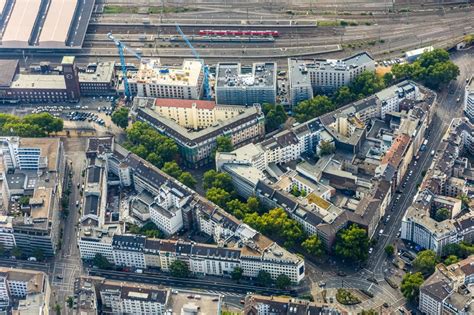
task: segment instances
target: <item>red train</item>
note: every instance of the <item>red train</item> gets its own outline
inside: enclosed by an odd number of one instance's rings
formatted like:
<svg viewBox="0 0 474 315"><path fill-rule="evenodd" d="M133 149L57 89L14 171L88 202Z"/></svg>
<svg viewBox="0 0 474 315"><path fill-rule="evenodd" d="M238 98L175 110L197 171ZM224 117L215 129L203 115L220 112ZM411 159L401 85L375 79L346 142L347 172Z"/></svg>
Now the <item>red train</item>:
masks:
<svg viewBox="0 0 474 315"><path fill-rule="evenodd" d="M207 36L247 36L268 37L279 37L279 32L277 31L272 31L268 30L264 31L248 30L200 30L198 35Z"/></svg>

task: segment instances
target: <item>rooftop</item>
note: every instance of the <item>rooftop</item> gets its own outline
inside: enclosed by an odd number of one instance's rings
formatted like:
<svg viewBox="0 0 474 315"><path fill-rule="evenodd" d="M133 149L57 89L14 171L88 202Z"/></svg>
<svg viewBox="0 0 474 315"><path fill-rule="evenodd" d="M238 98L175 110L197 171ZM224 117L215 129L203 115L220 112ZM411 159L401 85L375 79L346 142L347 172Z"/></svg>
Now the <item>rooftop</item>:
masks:
<svg viewBox="0 0 474 315"><path fill-rule="evenodd" d="M200 80L202 69L202 65L201 61L195 60L184 60L182 67L163 67L159 59L153 59L146 62L142 62L138 71L128 80L132 83L154 84L176 86L198 86Z"/></svg>
<svg viewBox="0 0 474 315"><path fill-rule="evenodd" d="M114 76L115 72L115 62L111 61L112 62L101 62L96 65L95 71L89 70L85 72L79 72L79 81L82 83L107 83L111 82Z"/></svg>
<svg viewBox="0 0 474 315"><path fill-rule="evenodd" d="M60 138L20 138L19 143L20 148L40 148L40 157L47 161L47 166L49 171L58 171L58 157L60 146Z"/></svg>
<svg viewBox="0 0 474 315"><path fill-rule="evenodd" d="M41 30L41 33L39 39L39 46L56 46L63 47L66 43L68 36L70 27L78 4L78 0L51 0L49 6L47 15Z"/></svg>
<svg viewBox="0 0 474 315"><path fill-rule="evenodd" d="M24 47L29 46L29 42L42 1L40 0L23 0L21 1L16 1L14 5L9 19L3 34L2 41L2 46L17 46Z"/></svg>
<svg viewBox="0 0 474 315"><path fill-rule="evenodd" d="M17 70L19 65L19 61L17 60L0 60L0 87L10 87L12 82L13 81L16 74L17 74Z"/></svg>
<svg viewBox="0 0 474 315"><path fill-rule="evenodd" d="M43 89L62 90L66 90L65 78L61 75L53 74L49 75L31 74L17 74L14 79L11 85L11 89Z"/></svg>
<svg viewBox="0 0 474 315"><path fill-rule="evenodd" d="M238 88L253 87L276 87L276 63L254 63L252 69L252 73L243 74L241 64L239 63L218 63L216 71L216 87Z"/></svg>

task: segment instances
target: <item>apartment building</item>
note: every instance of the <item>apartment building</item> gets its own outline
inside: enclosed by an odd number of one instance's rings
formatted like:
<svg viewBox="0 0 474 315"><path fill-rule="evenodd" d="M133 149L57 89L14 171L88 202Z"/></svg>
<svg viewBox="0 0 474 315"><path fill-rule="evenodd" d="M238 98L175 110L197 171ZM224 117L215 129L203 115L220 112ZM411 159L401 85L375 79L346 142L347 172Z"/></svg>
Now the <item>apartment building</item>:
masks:
<svg viewBox="0 0 474 315"><path fill-rule="evenodd" d="M110 176L100 175L91 175L92 179L109 178L108 185L117 185L136 190L131 204L138 200L145 205L141 215L149 211L149 219L171 235L182 227L189 229L193 228L212 237L216 245L209 245L170 240L149 239L138 235L125 234L116 220L108 219L104 210L106 205L101 205L97 210L97 218L84 213L81 219L79 250L83 259L91 259L97 254L102 254L113 264L139 268L158 267L166 271L175 259L185 260L193 273L204 275L229 276L236 266L241 266L245 276L255 277L259 270L266 270L275 278L282 273L287 274L296 284L304 278L304 260L284 249L274 242L255 231L221 209L149 163L114 143L112 138L94 138L89 140L87 155L90 163L104 166L97 169L110 172ZM168 219L168 215L161 214L166 209L180 220L173 230L160 220ZM160 207L160 213L156 215L153 203ZM86 186L84 196L91 192ZM101 193L109 192L101 187ZM104 199L109 199L107 195L102 195ZM120 212L119 217L127 215ZM88 169L94 169L89 164Z"/></svg>
<svg viewBox="0 0 474 315"><path fill-rule="evenodd" d="M0 309L6 313L11 314L32 314L45 315L49 314L49 306L51 290L48 277L44 272L22 269L17 269L1 267L0 270Z"/></svg>
<svg viewBox="0 0 474 315"><path fill-rule="evenodd" d="M86 315L105 314L167 315L172 314L219 314L222 306L222 297L218 295L204 292L172 289L165 287L133 282L126 282L110 280L101 277L83 276L76 279L74 291L74 297L77 307L77 313Z"/></svg>
<svg viewBox="0 0 474 315"><path fill-rule="evenodd" d="M254 63L250 72L244 72L240 63L218 63L216 70L216 80L215 87L216 103L220 105L250 105L267 103L272 104L276 104L277 86L277 63L266 62L268 63Z"/></svg>
<svg viewBox="0 0 474 315"><path fill-rule="evenodd" d="M424 282L420 288L419 305L420 311L426 314L431 314L435 315L448 314L463 315L472 314L474 310L472 303L473 294L472 289L472 285L474 282L474 255L473 255L457 263L447 266L443 264L438 264L433 274Z"/></svg>
<svg viewBox="0 0 474 315"><path fill-rule="evenodd" d="M303 60L292 58L288 58L288 88L290 104L295 107L301 101L311 98L318 93L333 92L342 86L347 85L356 77L366 71L375 71L375 61L368 53L364 52L346 58L341 60L327 59L315 59Z"/></svg>
<svg viewBox="0 0 474 315"><path fill-rule="evenodd" d="M404 175L409 164L420 148L427 127L430 121L430 107L435 99L435 94L409 81L405 81L392 87L381 93L347 105L332 112L277 134L257 144L250 144L230 152L220 152L216 154L216 170L230 173L236 191L244 198L255 195L268 208L282 207L290 216L301 224L308 234L318 234L323 243L330 249L338 231L351 223L356 223L365 228L371 238L375 233L378 222L385 214L393 194ZM331 144L336 150L331 154L321 155L320 145L323 141ZM304 158L305 155L318 156L318 161L314 163ZM301 194L297 198L291 194L294 189ZM451 190L460 188L453 183ZM292 165L297 160L296 167Z"/></svg>
<svg viewBox="0 0 474 315"><path fill-rule="evenodd" d="M135 98L134 102L133 113L139 121L147 122L149 124L159 132L173 139L177 144L184 162L190 167L198 167L209 163L213 152L217 145L217 138L221 136L225 136L230 138L234 147L238 147L251 142L261 139L265 133L264 122L264 115L259 105L236 109L226 109L221 107L215 106L212 112L206 111L209 115L199 118L199 111L197 116L187 115L187 110L182 112L184 119L170 119L171 111L165 114L166 110L163 110L164 116L160 115L160 109L159 105L164 102L149 98ZM200 103L199 101L195 107L207 108L211 109L208 102ZM206 128L190 129L189 126L202 126L211 124L212 125ZM197 118L197 122L192 124L191 120ZM179 107L180 102L174 104Z"/></svg>
<svg viewBox="0 0 474 315"><path fill-rule="evenodd" d="M166 66L162 66L159 59L153 59L141 63L137 72L133 74L131 78L128 79L129 85L132 95L142 97L163 98L186 99L193 99L197 100L202 96L203 84L203 66L201 61L193 59L191 60L184 60L182 65L174 67Z"/></svg>
<svg viewBox="0 0 474 315"><path fill-rule="evenodd" d="M439 254L443 254L444 247L449 244L465 241L470 242L474 237L474 226L473 221L474 213L470 211L462 211L462 203L457 197L462 194L467 194L469 190L468 182L472 180L470 164L464 154L473 152L471 145L473 139L472 134L473 126L466 117L453 120L437 149L435 157L423 180L416 200L408 209L402 221L402 238L409 240L427 249L431 249ZM448 219L441 222L435 220L434 214L438 208L445 208L449 210L450 215Z"/></svg>
<svg viewBox="0 0 474 315"><path fill-rule="evenodd" d="M2 222L2 242L6 247L10 247L14 244L20 248L25 255L31 255L34 250L41 250L45 256L52 256L56 251L56 246L59 239L59 227L56 223L59 219L60 198L62 194L65 164L62 144L60 139L46 138L28 138L6 137L1 139L1 153L4 172L2 175L3 179L2 188L3 205L6 216ZM18 201L23 196L28 197L28 204L19 205Z"/></svg>
<svg viewBox="0 0 474 315"><path fill-rule="evenodd" d="M467 83L465 88L464 99L464 110L466 117L468 117L472 122L474 119L474 76L472 76Z"/></svg>
<svg viewBox="0 0 474 315"><path fill-rule="evenodd" d="M293 298L255 295L246 295L243 313L245 315L256 315L279 314L283 315L298 314L309 314L332 315L337 315L348 314L348 311L340 307L336 307Z"/></svg>

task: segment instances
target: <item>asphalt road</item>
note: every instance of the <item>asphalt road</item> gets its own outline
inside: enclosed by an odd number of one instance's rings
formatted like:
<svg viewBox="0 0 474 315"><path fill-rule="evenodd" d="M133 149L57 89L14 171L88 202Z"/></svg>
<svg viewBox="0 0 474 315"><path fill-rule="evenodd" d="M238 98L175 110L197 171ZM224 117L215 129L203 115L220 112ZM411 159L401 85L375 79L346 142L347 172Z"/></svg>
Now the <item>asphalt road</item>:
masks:
<svg viewBox="0 0 474 315"><path fill-rule="evenodd" d="M291 290L283 290L272 288L259 287L252 285L238 284L228 279L222 279L208 280L208 278L186 279L175 278L167 275L145 273L143 274L95 269L89 270L89 275L98 276L102 276L114 280L153 284L179 288L194 289L200 289L222 291L232 293L245 294L248 292L257 292L266 295L285 295L294 296L296 292Z"/></svg>

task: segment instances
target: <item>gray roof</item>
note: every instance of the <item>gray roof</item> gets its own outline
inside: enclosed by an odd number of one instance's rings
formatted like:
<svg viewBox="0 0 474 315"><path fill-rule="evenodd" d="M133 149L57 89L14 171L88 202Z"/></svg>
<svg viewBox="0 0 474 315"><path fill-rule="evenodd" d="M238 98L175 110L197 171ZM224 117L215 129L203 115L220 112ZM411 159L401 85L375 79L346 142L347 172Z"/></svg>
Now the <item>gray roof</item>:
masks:
<svg viewBox="0 0 474 315"><path fill-rule="evenodd" d="M14 78L16 74L16 70L18 67L19 61L17 60L0 60L0 87L10 87Z"/></svg>

